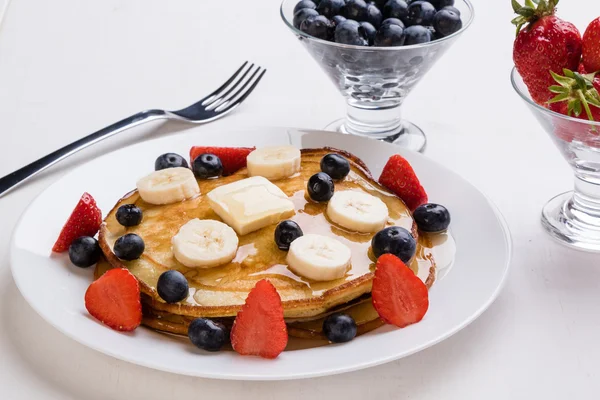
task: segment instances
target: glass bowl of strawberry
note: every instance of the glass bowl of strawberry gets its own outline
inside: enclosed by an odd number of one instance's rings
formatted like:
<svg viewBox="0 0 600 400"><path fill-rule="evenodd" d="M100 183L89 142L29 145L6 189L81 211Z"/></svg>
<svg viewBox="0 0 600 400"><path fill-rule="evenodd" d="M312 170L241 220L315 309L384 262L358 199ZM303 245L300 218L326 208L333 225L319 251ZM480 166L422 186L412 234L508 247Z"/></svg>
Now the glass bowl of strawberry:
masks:
<svg viewBox="0 0 600 400"><path fill-rule="evenodd" d="M542 223L547 232L562 243L578 249L600 252L600 75L593 71L600 71L600 17L591 22L582 36L576 25L557 16L557 0L550 0L522 5L516 0L511 3L517 16L511 22L518 27L513 49L514 66L511 77L512 85L550 136L573 170L575 177L574 190L554 197L542 209Z"/></svg>
<svg viewBox="0 0 600 400"><path fill-rule="evenodd" d="M554 197L542 209L542 224L547 232L562 243L578 249L600 252L600 109L588 103L586 107L573 105L577 109L581 107L579 116L575 116L574 111L568 116L569 102L550 103L545 106L539 104L534 101L518 71L513 69L511 78L514 89L526 103L534 115L549 135L573 170L575 178L574 190ZM595 121L589 120L584 108L588 108ZM580 83L587 87L588 83Z"/></svg>
<svg viewBox="0 0 600 400"><path fill-rule="evenodd" d="M425 150L426 138L421 128L402 118L401 106L411 91L437 61L471 24L474 14L472 5L469 0L368 0L284 0L281 6L281 18L346 99L346 117L332 122L325 129L388 141L416 151Z"/></svg>

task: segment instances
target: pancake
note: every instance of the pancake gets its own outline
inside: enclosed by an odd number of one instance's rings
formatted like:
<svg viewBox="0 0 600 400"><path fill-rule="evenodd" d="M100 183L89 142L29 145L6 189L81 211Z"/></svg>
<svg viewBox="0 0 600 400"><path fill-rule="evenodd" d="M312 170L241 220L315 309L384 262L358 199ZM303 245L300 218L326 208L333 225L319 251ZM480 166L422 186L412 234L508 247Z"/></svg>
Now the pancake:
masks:
<svg viewBox="0 0 600 400"><path fill-rule="evenodd" d="M408 266L430 286L435 278L435 263L427 246L423 246L423 238L418 238L416 228L410 212L401 200L374 180L365 165L356 157L338 149L302 149L301 171L293 177L273 182L293 200L296 213L291 219L296 221L306 233L317 233L335 237L352 250L352 266L343 278L325 282L315 282L294 274L286 265L286 252L279 250L273 240L275 224L241 237L237 254L232 263L209 269L186 268L176 260L171 250L171 239L183 224L194 218L221 220L210 207L204 195L219 186L247 178L247 170L243 169L231 176L198 181L202 195L179 203L160 206L145 203L135 190L120 200L106 218L101 228L99 240L102 250L112 267L127 268L138 278L147 308L177 316L218 318L235 316L258 280L268 278L281 295L285 318L318 318L329 310L371 292L375 259L370 250L371 234L350 232L330 222L325 215L326 203L316 203L306 199L305 189L308 178L320 170L320 159L329 152L338 152L350 161L351 171L345 179L335 183L336 191L351 189L363 191L378 197L387 205L389 212L387 226L397 225L409 229L418 240L417 253ZM156 286L159 275L170 269L175 269L185 274L190 286L189 297L178 304L167 304L157 295ZM135 233L142 237L147 247L139 260L124 261L117 258L112 250L115 240L127 233ZM115 218L116 211L121 205L134 203L143 210L144 218L140 225L127 228L120 225Z"/></svg>

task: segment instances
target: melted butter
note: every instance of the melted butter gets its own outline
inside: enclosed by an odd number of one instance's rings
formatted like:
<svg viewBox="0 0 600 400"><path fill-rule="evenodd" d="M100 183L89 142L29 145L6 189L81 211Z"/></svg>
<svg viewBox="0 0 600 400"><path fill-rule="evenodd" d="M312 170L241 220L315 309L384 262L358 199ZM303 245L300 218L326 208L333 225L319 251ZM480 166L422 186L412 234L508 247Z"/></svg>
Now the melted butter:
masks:
<svg viewBox="0 0 600 400"><path fill-rule="evenodd" d="M198 180L202 195L180 203L158 206L146 203L135 193L119 204L135 203L143 210L144 218L140 225L126 229L117 222L112 211L105 222L112 235L107 239L111 246L117 238L127 232L137 233L145 240L146 250L139 260L125 263L129 270L153 289L161 273L169 269L176 269L183 273L190 283L190 295L183 303L198 305L242 304L246 294L259 279L268 277L277 288L283 301L316 296L343 283L374 271L374 258L370 250L370 242L373 235L346 231L330 222L325 215L326 203L316 203L307 198L305 187L309 177L320 170L319 163L321 157L303 156L301 172L292 177L274 182L294 203L295 214L290 218L298 223L304 232L333 236L352 250L352 264L344 278L325 282L315 282L297 275L287 268L286 252L278 249L274 241L275 224L239 237L240 242L236 256L231 263L210 269L188 268L179 263L174 257L171 248L171 239L183 224L194 218L221 220L212 210L204 195L216 187L247 178L245 169L232 176L210 180ZM399 199L367 179L361 171L353 169L343 181L336 182L335 190L361 190L378 197L387 205L389 213L388 226L396 225L412 230L413 221L409 211ZM431 237L420 234L418 251L409 266L424 282L429 278L433 264L433 243Z"/></svg>

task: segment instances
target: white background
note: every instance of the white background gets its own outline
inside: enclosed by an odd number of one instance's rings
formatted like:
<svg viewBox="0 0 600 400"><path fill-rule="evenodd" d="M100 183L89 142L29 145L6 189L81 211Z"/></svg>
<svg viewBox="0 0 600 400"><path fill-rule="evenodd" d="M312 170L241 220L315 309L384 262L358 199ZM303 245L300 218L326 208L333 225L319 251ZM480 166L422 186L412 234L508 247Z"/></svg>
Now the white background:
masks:
<svg viewBox="0 0 600 400"><path fill-rule="evenodd" d="M513 15L508 0L475 0L476 19L473 25L412 93L405 105L405 115L428 133L429 146L426 154L458 172L490 196L504 214L513 233L514 257L511 274L502 295L480 319L449 340L408 358L371 369L337 376L294 382L222 382L166 374L116 360L93 351L65 337L41 319L21 298L10 275L7 254L11 232L19 216L34 196L67 171L96 156L132 143L188 128L183 125L158 123L128 132L73 157L0 200L0 399L156 399L177 398L259 399L277 396L288 399L324 398L423 399L587 399L598 398L600 361L600 257L563 248L546 237L539 224L540 207L551 197L572 187L571 171L511 87L509 77L514 30L509 22ZM319 128L344 114L343 99L278 17L279 0L106 0L93 2L77 0L11 0L0 31L0 177L73 140L147 107L182 108L209 92L247 58L270 69L257 90L238 111L223 120L200 128L209 136L214 129L272 125ZM595 1L561 1L560 14L583 29L600 8Z"/></svg>

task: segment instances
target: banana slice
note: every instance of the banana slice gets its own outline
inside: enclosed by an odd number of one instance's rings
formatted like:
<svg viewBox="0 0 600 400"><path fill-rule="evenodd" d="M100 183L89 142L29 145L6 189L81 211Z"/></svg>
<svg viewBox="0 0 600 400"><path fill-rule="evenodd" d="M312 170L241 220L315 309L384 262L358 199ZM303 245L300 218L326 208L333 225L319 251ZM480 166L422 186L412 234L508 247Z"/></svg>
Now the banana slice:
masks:
<svg viewBox="0 0 600 400"><path fill-rule="evenodd" d="M141 179L137 182L137 188L140 195L143 200L148 203L158 205L164 205L179 202L190 198L200 193L200 189L192 171L188 168L179 167L160 170L152 173Z"/></svg>
<svg viewBox="0 0 600 400"><path fill-rule="evenodd" d="M364 192L351 190L335 192L333 196L329 201L327 209L327 216L335 223L352 231L365 233L376 232L383 228L388 218L388 209L385 203L379 198Z"/></svg>
<svg viewBox="0 0 600 400"><path fill-rule="evenodd" d="M351 257L351 249L339 241L330 237L316 234L307 234L292 241L287 257L288 266L296 273L307 278L317 281L327 281L343 277L346 273L350 265Z"/></svg>
<svg viewBox="0 0 600 400"><path fill-rule="evenodd" d="M194 268L210 268L231 262L236 255L239 241L235 231L227 225L221 222L213 220L201 220L196 218L191 220L181 227L179 231L172 239L172 250L175 257L178 261L187 267Z"/></svg>
<svg viewBox="0 0 600 400"><path fill-rule="evenodd" d="M250 153L247 157L247 168L250 176L262 176L270 180L276 180L289 177L300 171L301 162L301 154L299 149L293 146L280 146L259 148Z"/></svg>

